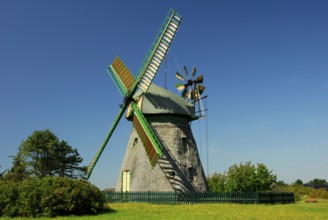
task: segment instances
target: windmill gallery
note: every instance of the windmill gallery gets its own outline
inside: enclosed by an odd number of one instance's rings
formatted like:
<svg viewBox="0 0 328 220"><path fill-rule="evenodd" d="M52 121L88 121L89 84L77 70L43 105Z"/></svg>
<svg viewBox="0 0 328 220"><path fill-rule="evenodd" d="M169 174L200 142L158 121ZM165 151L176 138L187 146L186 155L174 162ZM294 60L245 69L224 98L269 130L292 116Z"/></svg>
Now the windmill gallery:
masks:
<svg viewBox="0 0 328 220"><path fill-rule="evenodd" d="M122 163L120 175L117 181L115 191L168 191L191 192L205 192L209 190L194 138L191 130L190 123L204 116L203 110L197 112L195 107L201 106L201 95L206 88L201 85L204 76L199 76L195 80L191 79L186 80L181 73L177 73L175 77L186 82L175 85L182 92L180 97L152 82L155 77L167 53L172 41L176 34L182 19L175 11L170 10L163 23L136 77L132 74L120 58L116 57L108 69L109 74L123 98L123 103L103 143L88 168L87 178L89 178L96 164L124 113L126 112L126 119L133 122L133 128L128 142L124 159ZM194 77L197 69L193 68L190 76ZM188 72L185 66L184 73L188 78Z"/></svg>

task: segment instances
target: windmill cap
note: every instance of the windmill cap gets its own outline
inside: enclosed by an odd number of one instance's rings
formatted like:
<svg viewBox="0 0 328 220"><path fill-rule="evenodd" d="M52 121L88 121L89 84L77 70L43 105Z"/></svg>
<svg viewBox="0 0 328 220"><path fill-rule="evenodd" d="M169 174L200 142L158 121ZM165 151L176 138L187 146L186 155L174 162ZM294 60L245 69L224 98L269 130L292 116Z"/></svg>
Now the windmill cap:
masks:
<svg viewBox="0 0 328 220"><path fill-rule="evenodd" d="M141 106L142 112L146 115L173 115L186 117L192 119L194 116L194 106L190 103L182 98L167 90L153 83L152 82L147 93L144 93L140 90L135 94L134 99L142 97L142 101Z"/></svg>

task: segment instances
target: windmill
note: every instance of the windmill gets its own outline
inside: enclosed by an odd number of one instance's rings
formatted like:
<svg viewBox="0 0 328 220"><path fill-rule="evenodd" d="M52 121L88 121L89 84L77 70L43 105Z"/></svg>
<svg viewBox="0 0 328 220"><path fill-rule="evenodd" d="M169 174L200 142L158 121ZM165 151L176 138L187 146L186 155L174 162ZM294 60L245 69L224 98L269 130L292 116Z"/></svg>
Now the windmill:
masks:
<svg viewBox="0 0 328 220"><path fill-rule="evenodd" d="M182 91L181 96L182 97L187 100L192 102L197 110L198 116L199 117L204 117L205 115L205 111L203 107L202 100L202 99L207 97L207 96L202 98L201 96L206 88L206 87L202 85L204 76L202 75L198 76L195 80L194 78L196 74L196 69L195 65L192 69L191 77L192 78L186 79L181 73L177 72L176 73L176 77L180 80L184 81L184 83L178 83L176 84L176 88L180 91ZM186 66L184 66L183 68L186 76L188 78L188 71Z"/></svg>
<svg viewBox="0 0 328 220"><path fill-rule="evenodd" d="M87 178L89 178L106 145L123 115L126 110L126 118L133 122L133 127L118 181L117 182L116 191L207 191L208 187L198 154L196 145L192 135L189 123L193 118L193 105L165 89L158 86L152 83L178 29L182 18L175 11L170 10L165 19L138 73L136 79L119 57L116 57L112 64L108 67L108 72L119 91L124 98L120 110L115 119L104 141L88 168L87 173Z"/></svg>

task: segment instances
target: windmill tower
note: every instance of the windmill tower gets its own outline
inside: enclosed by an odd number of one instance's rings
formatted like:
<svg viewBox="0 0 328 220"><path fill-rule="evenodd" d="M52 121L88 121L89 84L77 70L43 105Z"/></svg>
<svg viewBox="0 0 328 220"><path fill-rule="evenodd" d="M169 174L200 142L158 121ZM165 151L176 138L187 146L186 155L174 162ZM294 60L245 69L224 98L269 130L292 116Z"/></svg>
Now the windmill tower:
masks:
<svg viewBox="0 0 328 220"><path fill-rule="evenodd" d="M124 113L126 110L126 118L133 122L133 127L122 165L116 188L117 191L207 191L209 190L201 163L199 157L196 144L191 131L190 122L196 119L194 108L194 104L178 96L167 90L156 85L152 82L164 58L181 22L181 18L175 11L170 10L163 23L144 61L142 66L139 70L136 79L118 56L109 67L108 72L119 91L124 98L121 108L114 121L105 140L93 160L88 167L87 178L89 178L93 169L112 134Z"/></svg>

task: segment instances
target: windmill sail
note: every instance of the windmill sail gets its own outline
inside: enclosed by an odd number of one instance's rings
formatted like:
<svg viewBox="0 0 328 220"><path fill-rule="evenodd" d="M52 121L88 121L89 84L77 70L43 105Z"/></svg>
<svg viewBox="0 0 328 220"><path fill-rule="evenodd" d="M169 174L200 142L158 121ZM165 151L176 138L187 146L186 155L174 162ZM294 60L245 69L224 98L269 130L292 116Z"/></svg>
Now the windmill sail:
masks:
<svg viewBox="0 0 328 220"><path fill-rule="evenodd" d="M163 155L162 151L161 142L160 142L150 126L139 108L136 103L132 102L131 105L134 111L133 124L144 146L151 164L154 168L159 158Z"/></svg>
<svg viewBox="0 0 328 220"><path fill-rule="evenodd" d="M135 78L134 77L126 66L119 57L116 57L115 59L108 69L108 72L112 79L114 83L120 92L122 96L124 96L132 89L135 82Z"/></svg>
<svg viewBox="0 0 328 220"><path fill-rule="evenodd" d="M155 39L144 61L142 66L139 71L138 76L139 76L138 81L138 86L143 92L147 92L148 89L158 71L159 68L165 56L174 37L178 29L179 25L181 21L181 17L174 11L170 10Z"/></svg>
<svg viewBox="0 0 328 220"><path fill-rule="evenodd" d="M203 83L204 77L203 75L198 76L196 79L193 79L196 74L196 68L197 67L193 66L191 74L191 78L187 81L181 74L177 72L176 74L176 78L180 79L178 80L183 80L187 82L186 84L178 83L176 84L176 88L180 91L182 91L181 96L182 97L187 100L193 101L195 103L196 101L200 102L201 100L201 96L204 91L206 87L199 84ZM184 66L184 71L186 75L187 77L188 75L188 71L186 66Z"/></svg>
<svg viewBox="0 0 328 220"><path fill-rule="evenodd" d="M98 151L89 165L87 171L87 178L88 180L97 162L106 146L117 125L119 122L126 109L127 105L123 105L125 106L122 106L113 123L106 137Z"/></svg>
<svg viewBox="0 0 328 220"><path fill-rule="evenodd" d="M134 115L133 119L133 123L144 145L152 166L155 166L159 157L163 156L161 143L146 120L133 97L138 87L144 92L148 92L147 91L155 76L164 58L181 22L181 18L175 11L170 10L148 53L138 73L137 81L119 57L116 57L112 64L108 67L108 72L114 83L118 89L122 96L124 96L124 100L120 110L113 123L105 140L87 169L87 178L89 178L93 169L122 116L129 105L132 107Z"/></svg>

